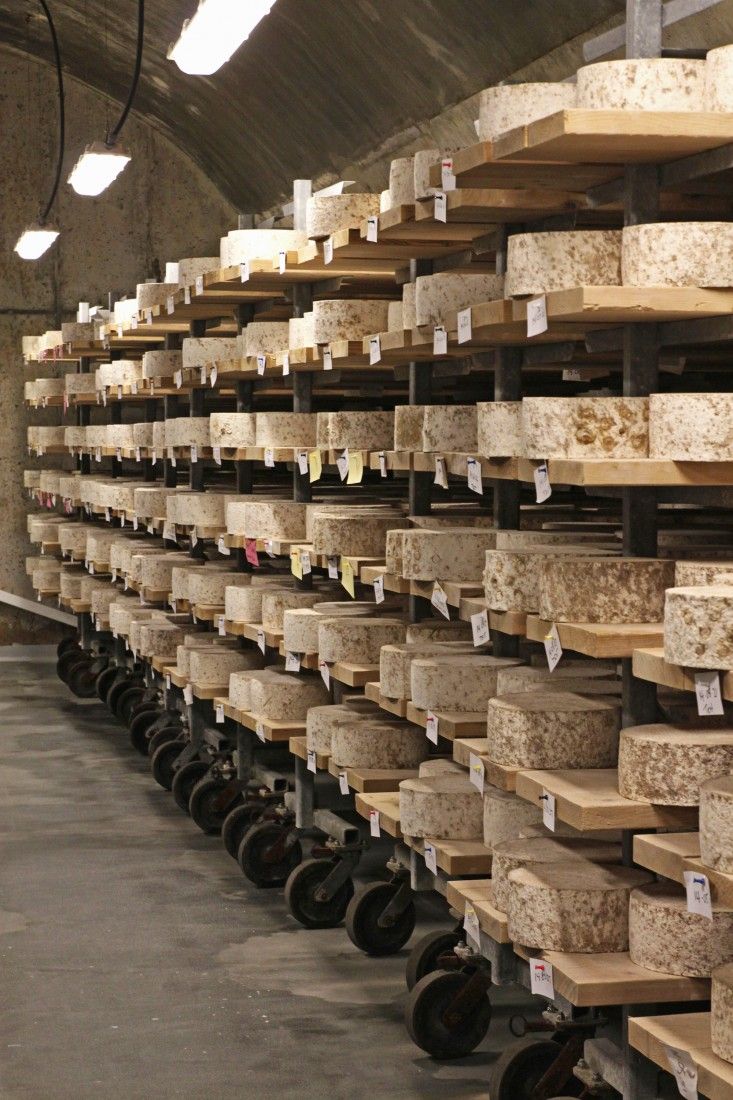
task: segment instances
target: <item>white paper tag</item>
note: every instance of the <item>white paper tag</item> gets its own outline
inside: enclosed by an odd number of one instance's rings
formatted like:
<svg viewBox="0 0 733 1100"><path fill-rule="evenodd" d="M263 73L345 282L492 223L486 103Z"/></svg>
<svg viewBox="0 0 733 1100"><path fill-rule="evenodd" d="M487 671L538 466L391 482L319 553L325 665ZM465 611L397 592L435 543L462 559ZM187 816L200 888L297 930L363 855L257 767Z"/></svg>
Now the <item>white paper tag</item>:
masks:
<svg viewBox="0 0 733 1100"><path fill-rule="evenodd" d="M445 618L450 619L450 613L448 608L447 597L439 582L435 581L431 597L431 603Z"/></svg>
<svg viewBox="0 0 733 1100"><path fill-rule="evenodd" d="M558 632L557 625L553 623L550 629L544 639L544 644L549 670L553 672L561 657L563 652Z"/></svg>
<svg viewBox="0 0 733 1100"><path fill-rule="evenodd" d="M687 898L687 908L688 912L700 915L712 921L713 917L710 883L706 875L697 871L685 870L683 874Z"/></svg>
<svg viewBox="0 0 733 1100"><path fill-rule="evenodd" d="M244 283L250 280L250 265L248 259L240 263L240 281Z"/></svg>
<svg viewBox="0 0 733 1100"><path fill-rule="evenodd" d="M223 614L218 616L217 622L218 634L221 636L226 636L225 622L226 623L225 617Z"/></svg>
<svg viewBox="0 0 733 1100"><path fill-rule="evenodd" d="M102 459L101 448L97 447L95 451L95 461L100 463Z"/></svg>
<svg viewBox="0 0 733 1100"><path fill-rule="evenodd" d="M346 448L338 457L336 463L341 481L345 481L348 475L349 459L349 452Z"/></svg>
<svg viewBox="0 0 733 1100"><path fill-rule="evenodd" d="M469 490L483 496L483 488L481 466L480 461L470 456L467 460L467 483Z"/></svg>
<svg viewBox="0 0 733 1100"><path fill-rule="evenodd" d="M191 463L198 463L198 450L196 444L191 444L190 449L190 459Z"/></svg>
<svg viewBox="0 0 733 1100"><path fill-rule="evenodd" d="M171 690L172 684L170 673L166 673L165 678L165 686L167 690Z"/></svg>
<svg viewBox="0 0 733 1100"><path fill-rule="evenodd" d="M448 345L447 332L445 326L439 325L434 327L433 338L433 354L437 356L447 354Z"/></svg>
<svg viewBox="0 0 733 1100"><path fill-rule="evenodd" d="M384 576L380 575L374 579L373 584L375 598L375 602L379 604L383 603L385 599L384 586Z"/></svg>
<svg viewBox="0 0 733 1100"><path fill-rule="evenodd" d="M215 364L211 369L210 374L210 385L212 389L216 384L217 379L218 375L218 370Z"/></svg>
<svg viewBox="0 0 733 1100"><path fill-rule="evenodd" d="M257 736L261 741L265 742L265 732L264 725L262 721L257 721L255 731Z"/></svg>
<svg viewBox="0 0 733 1100"><path fill-rule="evenodd" d="M380 474L382 478L387 478L387 471L386 456L384 451L380 451L378 455Z"/></svg>
<svg viewBox="0 0 733 1100"><path fill-rule="evenodd" d="M671 1071L675 1078L680 1095L686 1100L699 1100L698 1087L698 1070L689 1052L665 1044L665 1051Z"/></svg>
<svg viewBox="0 0 733 1100"><path fill-rule="evenodd" d="M215 704L215 720L216 724L224 724L225 720L224 705L222 704Z"/></svg>
<svg viewBox="0 0 733 1100"><path fill-rule="evenodd" d="M437 455L435 457L435 469L434 484L446 489L448 488L448 483L446 462L443 456Z"/></svg>
<svg viewBox="0 0 733 1100"><path fill-rule="evenodd" d="M212 447L212 454L216 465L221 466L222 462L221 451L221 446L217 445Z"/></svg>
<svg viewBox="0 0 733 1100"><path fill-rule="evenodd" d="M719 672L715 671L695 671L695 688L698 714L702 716L723 715L724 713Z"/></svg>
<svg viewBox="0 0 733 1100"><path fill-rule="evenodd" d="M543 295L527 300L527 337L532 337L547 331L548 327L546 296Z"/></svg>
<svg viewBox="0 0 733 1100"><path fill-rule="evenodd" d="M485 644L490 641L490 633L488 611L481 611L471 616L471 622L473 641L473 645L477 647Z"/></svg>
<svg viewBox="0 0 733 1100"><path fill-rule="evenodd" d="M435 846L429 842L425 841L424 846L424 859L427 870L434 874L438 874L437 857Z"/></svg>
<svg viewBox="0 0 733 1100"><path fill-rule="evenodd" d="M141 451L141 449L138 445L135 449L135 458L136 462L141 462L142 458Z"/></svg>
<svg viewBox="0 0 733 1100"><path fill-rule="evenodd" d="M183 695L184 701L187 705L192 705L193 701L193 692L191 684L187 683L184 687L183 691Z"/></svg>
<svg viewBox="0 0 733 1100"><path fill-rule="evenodd" d="M427 712L426 719L426 735L428 740L432 743L438 745L438 731L439 721L437 715L431 712Z"/></svg>
<svg viewBox="0 0 733 1100"><path fill-rule="evenodd" d="M550 1000L554 999L555 995L553 977L553 968L551 964L542 959L529 959L530 975L530 987L533 994L540 995Z"/></svg>
<svg viewBox="0 0 733 1100"><path fill-rule="evenodd" d="M226 545L224 536L225 535L221 534L218 539L217 544L217 548L219 553L225 556L231 556L231 549Z"/></svg>
<svg viewBox="0 0 733 1100"><path fill-rule="evenodd" d="M167 297L166 304L166 310L168 315L174 314L175 310L175 300L173 295Z"/></svg>
<svg viewBox="0 0 733 1100"><path fill-rule="evenodd" d="M324 264L331 264L333 260L333 241L332 237L328 237L323 243L323 248Z"/></svg>
<svg viewBox="0 0 733 1100"><path fill-rule="evenodd" d="M316 752L313 750L307 750L307 770L315 774L317 770L316 763Z"/></svg>
<svg viewBox="0 0 733 1100"><path fill-rule="evenodd" d="M480 947L480 926L478 916L473 905L469 902L465 903L463 928L467 937L476 947Z"/></svg>
<svg viewBox="0 0 733 1100"><path fill-rule="evenodd" d="M297 451L297 462L299 471L301 475L308 475L308 451Z"/></svg>
<svg viewBox="0 0 733 1100"><path fill-rule="evenodd" d="M339 789L341 794L345 795L349 795L349 787L347 773L345 770L340 770L338 775L339 783Z"/></svg>
<svg viewBox="0 0 733 1100"><path fill-rule="evenodd" d="M257 374L261 376L264 375L266 366L267 357L264 355L257 355L256 359L257 363Z"/></svg>
<svg viewBox="0 0 733 1100"><path fill-rule="evenodd" d="M534 469L534 478L536 493L536 503L542 503L551 497L552 493L552 489L549 478L547 463L543 463Z"/></svg>
<svg viewBox="0 0 733 1100"><path fill-rule="evenodd" d="M290 373L290 363L289 354L285 353L283 357L282 370L282 375L287 377Z"/></svg>
<svg viewBox="0 0 733 1100"><path fill-rule="evenodd" d="M286 671L295 672L299 672L301 667L301 660L298 654L289 651L286 652L285 667Z"/></svg>
<svg viewBox="0 0 733 1100"><path fill-rule="evenodd" d="M263 629L258 629L257 634L257 645L261 652L265 655L266 645L265 633Z"/></svg>
<svg viewBox="0 0 733 1100"><path fill-rule="evenodd" d="M441 183L443 191L451 191L456 189L456 179L453 168L453 158L444 158L441 163Z"/></svg>
<svg viewBox="0 0 733 1100"><path fill-rule="evenodd" d="M273 539L265 539L264 544L265 550L270 558L274 558L277 556L273 548Z"/></svg>
<svg viewBox="0 0 733 1100"><path fill-rule="evenodd" d="M207 368L205 365L200 367L200 382L202 386L205 386L207 381Z"/></svg>
<svg viewBox="0 0 733 1100"><path fill-rule="evenodd" d="M287 261L287 255L285 250L281 250L278 255L278 266L279 274L283 275L286 271Z"/></svg>
<svg viewBox="0 0 733 1100"><path fill-rule="evenodd" d="M379 838L381 834L380 823L380 815L378 810L371 810L369 813L370 835L375 838Z"/></svg>
<svg viewBox="0 0 733 1100"><path fill-rule="evenodd" d="M471 306L458 312L457 317L457 343L463 344L472 340L472 313Z"/></svg>
<svg viewBox="0 0 733 1100"><path fill-rule="evenodd" d="M323 369L325 371L329 371L333 369L333 362L332 351L329 345L323 347L322 353Z"/></svg>
<svg viewBox="0 0 733 1100"><path fill-rule="evenodd" d="M272 468L275 466L274 452L271 448L266 448L264 452L264 463L265 467Z"/></svg>
<svg viewBox="0 0 733 1100"><path fill-rule="evenodd" d="M327 567L329 580L330 579L338 580L338 557L330 556L327 560Z"/></svg>
<svg viewBox="0 0 733 1100"><path fill-rule="evenodd" d="M556 799L554 795L548 792L544 788L540 797L542 804L543 823L545 827L554 832L556 827Z"/></svg>
<svg viewBox="0 0 733 1100"><path fill-rule="evenodd" d="M447 223L447 201L445 191L436 191L434 198L434 220L443 223Z"/></svg>
<svg viewBox="0 0 733 1100"><path fill-rule="evenodd" d="M366 241L372 243L378 243L378 239L379 221L378 216L369 216L367 222Z"/></svg>
<svg viewBox="0 0 733 1100"><path fill-rule="evenodd" d="M176 388L180 389L182 386L183 378L181 370L177 370L174 374L174 384Z"/></svg>
<svg viewBox="0 0 733 1100"><path fill-rule="evenodd" d="M190 530L190 538L191 548L195 548L198 543L198 537L195 525Z"/></svg>
<svg viewBox="0 0 733 1100"><path fill-rule="evenodd" d="M186 286L184 289L184 305L191 305L191 294L190 287Z"/></svg>
<svg viewBox="0 0 733 1100"><path fill-rule="evenodd" d="M301 569L304 576L310 574L312 570L311 560L309 551L301 550L300 553L300 559Z"/></svg>
<svg viewBox="0 0 733 1100"><path fill-rule="evenodd" d="M204 291L204 275L198 275L195 280L195 293L198 295L202 295Z"/></svg>
<svg viewBox="0 0 733 1100"><path fill-rule="evenodd" d="M381 343L379 335L375 335L369 338L369 359L370 365L375 365L381 361Z"/></svg>
<svg viewBox="0 0 733 1100"><path fill-rule="evenodd" d="M324 684L328 689L330 686L330 668L326 661L319 660L319 670Z"/></svg>
<svg viewBox="0 0 733 1100"><path fill-rule="evenodd" d="M470 752L469 759L469 775L470 781L477 789L482 795L484 791L485 768L482 761L478 755Z"/></svg>

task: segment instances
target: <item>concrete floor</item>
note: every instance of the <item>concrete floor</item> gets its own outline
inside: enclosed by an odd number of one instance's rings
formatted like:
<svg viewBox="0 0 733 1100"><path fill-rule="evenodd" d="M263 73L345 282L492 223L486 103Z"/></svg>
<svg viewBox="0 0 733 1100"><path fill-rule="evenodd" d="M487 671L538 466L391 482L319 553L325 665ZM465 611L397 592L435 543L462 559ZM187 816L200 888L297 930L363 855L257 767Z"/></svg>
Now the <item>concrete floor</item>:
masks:
<svg viewBox="0 0 733 1100"><path fill-rule="evenodd" d="M36 660L0 664L0 1095L5 1100L199 1100L216 1100L228 1096L342 1100L446 1097L486 1099L489 1067L496 1052L509 1041L508 1016L528 1003L518 994L494 994L495 1016L488 1041L474 1056L459 1063L435 1064L410 1042L402 1022L405 953L388 959L369 959L352 947L343 928L307 932L287 915L281 892L259 891L247 883L217 838L205 838L150 776L146 762L130 750L125 734L101 704L76 702L56 678L52 662ZM420 927L427 931L435 910Z"/></svg>

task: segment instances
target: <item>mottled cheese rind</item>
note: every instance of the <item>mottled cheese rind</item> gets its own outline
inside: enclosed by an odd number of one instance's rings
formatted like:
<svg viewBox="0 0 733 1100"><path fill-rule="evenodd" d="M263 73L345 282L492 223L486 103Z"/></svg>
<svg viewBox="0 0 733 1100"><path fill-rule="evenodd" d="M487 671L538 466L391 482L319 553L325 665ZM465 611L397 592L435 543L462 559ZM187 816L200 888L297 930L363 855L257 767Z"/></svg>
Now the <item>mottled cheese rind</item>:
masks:
<svg viewBox="0 0 733 1100"><path fill-rule="evenodd" d="M649 398L649 452L651 458L676 461L733 461L733 394L707 393L655 394Z"/></svg>
<svg viewBox="0 0 733 1100"><path fill-rule="evenodd" d="M546 560L541 564L539 613L542 618L553 622L625 623L659 623L663 619L665 590L673 584L674 562L665 560L638 558L586 558L565 556Z"/></svg>
<svg viewBox="0 0 733 1100"><path fill-rule="evenodd" d="M541 769L584 768L607 768L616 766L620 720L619 708L603 700L565 691L539 691L518 693L490 698L488 702L487 755L496 763L507 767Z"/></svg>
<svg viewBox="0 0 733 1100"><path fill-rule="evenodd" d="M459 653L471 654L474 650L471 642L437 642L428 641L408 643L382 645L379 655L379 674L380 694L392 699L411 699L411 666L414 659L428 657L440 654L452 654Z"/></svg>
<svg viewBox="0 0 733 1100"><path fill-rule="evenodd" d="M578 397L568 398L546 397L533 398L529 397L522 402L522 455L534 459L645 458L649 453L649 399L620 397Z"/></svg>
<svg viewBox="0 0 733 1100"><path fill-rule="evenodd" d="M705 109L705 61L670 58L642 58L636 59L606 61L580 67L577 73L577 106L581 109L667 111L701 111Z"/></svg>
<svg viewBox="0 0 733 1100"><path fill-rule="evenodd" d="M726 1061L733 1063L733 964L727 962L712 971L711 1014L711 1045L713 1052ZM733 111L733 105L729 108Z"/></svg>
<svg viewBox="0 0 733 1100"><path fill-rule="evenodd" d="M234 266L249 260L276 258L279 252L297 249L305 242L303 234L295 230L279 229L247 229L231 231L226 237L221 239L220 258L222 267Z"/></svg>
<svg viewBox="0 0 733 1100"><path fill-rule="evenodd" d="M522 403L518 401L477 402L477 453L485 458L519 456L521 452L521 413Z"/></svg>
<svg viewBox="0 0 733 1100"><path fill-rule="evenodd" d="M306 504L289 501L231 502L227 505L226 516L227 531L250 538L268 539L305 540Z"/></svg>
<svg viewBox="0 0 733 1100"><path fill-rule="evenodd" d="M333 763L338 767L362 767L370 769L416 769L427 755L429 747L422 728L406 723L371 722L367 716L350 723L337 725L332 731L331 744L331 755Z"/></svg>
<svg viewBox="0 0 733 1100"><path fill-rule="evenodd" d="M414 177L414 165L412 157L403 157L391 160L389 178L389 195L390 207L413 204L415 200Z"/></svg>
<svg viewBox="0 0 733 1100"><path fill-rule="evenodd" d="M329 449L377 450L382 449L391 449L394 433L395 416L393 412L373 410L365 411L326 412L317 414L316 435L318 447Z"/></svg>
<svg viewBox="0 0 733 1100"><path fill-rule="evenodd" d="M238 574L234 571L229 572L212 571L205 569L191 573L188 582L189 601L193 604L199 604L207 606L223 606L225 591L228 586L239 586L251 584L251 578L249 574Z"/></svg>
<svg viewBox="0 0 733 1100"><path fill-rule="evenodd" d="M664 608L664 658L671 663L700 669L733 669L733 584L714 584L671 588L667 590Z"/></svg>
<svg viewBox="0 0 733 1100"><path fill-rule="evenodd" d="M316 435L317 413L298 413L270 412L268 413L258 413L256 417L256 445L260 447L298 447L307 448L316 446Z"/></svg>
<svg viewBox="0 0 733 1100"><path fill-rule="evenodd" d="M721 579L733 574L733 558L729 561L676 561L675 568L674 587L679 588L702 585L706 586L718 584Z"/></svg>
<svg viewBox="0 0 733 1100"><path fill-rule="evenodd" d="M475 405L430 405L425 407L423 416L422 447L424 451L444 452L477 453L477 411Z"/></svg>
<svg viewBox="0 0 733 1100"><path fill-rule="evenodd" d="M252 321L246 327L243 334L243 352L246 357L255 357L259 355L274 356L288 351L289 345L289 326L287 321L282 322L276 321Z"/></svg>
<svg viewBox="0 0 733 1100"><path fill-rule="evenodd" d="M508 238L507 267L505 293L508 298L544 294L551 291L583 286L607 286L621 284L621 232L616 230L576 230L514 234Z"/></svg>
<svg viewBox="0 0 733 1100"><path fill-rule="evenodd" d="M394 450L417 451L422 450L424 413L427 406L423 405L395 406L394 415Z"/></svg>
<svg viewBox="0 0 733 1100"><path fill-rule="evenodd" d="M283 627L283 616L285 611L290 609L310 607L323 600L323 592L318 590L308 591L299 591L282 588L264 592L262 600L262 622L265 629L282 633Z"/></svg>
<svg viewBox="0 0 733 1100"><path fill-rule="evenodd" d="M308 712L306 720L306 731L307 747L309 751L330 755L333 731L341 724L353 725L362 718L368 718L372 723L385 720L386 716L376 705L362 697L352 697L340 704L311 707Z"/></svg>
<svg viewBox="0 0 733 1100"><path fill-rule="evenodd" d="M651 971L690 977L709 977L714 968L730 961L733 941L733 912L723 910L714 903L712 920L698 914L688 912L685 889L675 883L666 880L636 889L632 892L629 911L629 952L631 961Z"/></svg>
<svg viewBox="0 0 733 1100"><path fill-rule="evenodd" d="M501 912L506 913L511 890L508 881L510 872L519 868L573 862L592 862L604 864L618 864L622 858L620 846L609 842L591 841L582 838L538 836L527 838L514 838L492 845L492 897L494 906Z"/></svg>
<svg viewBox="0 0 733 1100"><path fill-rule="evenodd" d="M262 622L262 600L266 591L275 589L290 590L284 579L273 578L265 580L261 584L240 586L228 584L224 591L224 613L226 619L234 622L257 623Z"/></svg>
<svg viewBox="0 0 733 1100"><path fill-rule="evenodd" d="M701 785L700 790L699 816L700 838L700 857L705 866L726 874L733 874L733 775L727 774L709 780Z"/></svg>
<svg viewBox="0 0 733 1100"><path fill-rule="evenodd" d="M576 105L576 89L574 83L550 82L505 84L485 89L481 93L479 103L478 136L480 141L493 141L503 133Z"/></svg>
<svg viewBox="0 0 733 1100"><path fill-rule="evenodd" d="M189 671L191 682L199 684L228 684L230 673L238 671L262 668L264 659L259 650L229 650L219 646L209 646L208 650L197 649L192 652L189 661ZM217 652L210 652L213 648Z"/></svg>
<svg viewBox="0 0 733 1100"><path fill-rule="evenodd" d="M473 305L504 298L504 279L502 275L479 273L475 274L447 272L441 272L432 275L420 276L415 280L416 294L415 304L417 325L445 325L451 314Z"/></svg>
<svg viewBox="0 0 733 1100"><path fill-rule="evenodd" d="M210 446L233 447L238 448L255 446L256 418L255 413L212 413L209 418L210 424Z"/></svg>
<svg viewBox="0 0 733 1100"><path fill-rule="evenodd" d="M380 194L360 193L347 193L339 195L313 195L307 200L306 215L306 233L309 238L319 240L327 237L344 228L358 228L362 222L371 216L380 214Z"/></svg>
<svg viewBox="0 0 733 1100"><path fill-rule="evenodd" d="M670 223L654 223L625 227L623 233L622 278L624 285L637 286L662 286L724 288L733 287L733 224L726 222L674 222Z"/></svg>
<svg viewBox="0 0 733 1100"><path fill-rule="evenodd" d="M477 840L481 838L483 827L482 797L465 774L443 774L422 778L401 781L399 787L400 827L404 836L426 837L438 839Z"/></svg>
<svg viewBox="0 0 733 1100"><path fill-rule="evenodd" d="M394 528L407 527L408 520L392 515L358 513L353 516L318 514L313 518L312 541L314 553L329 556L347 556L381 558L383 556L387 530Z"/></svg>
<svg viewBox="0 0 733 1100"><path fill-rule="evenodd" d="M368 335L385 331L387 327L388 313L388 302L378 300L342 300L317 300L313 306L313 318L314 338L315 344L328 344L340 340L361 340Z"/></svg>
<svg viewBox="0 0 733 1100"><path fill-rule="evenodd" d="M421 580L439 580L461 582L475 582L482 574L487 550L495 546L495 533L492 529L455 527L437 531L414 529L405 531L402 544L403 576L408 579Z"/></svg>
<svg viewBox="0 0 733 1100"><path fill-rule="evenodd" d="M253 680L251 684L251 707L253 713L273 721L287 720L293 722L305 722L310 707L326 704L330 696L319 676L307 677L297 676L283 672L276 672L270 677L260 680Z"/></svg>
<svg viewBox="0 0 733 1100"><path fill-rule="evenodd" d="M485 711L489 699L496 694L496 680L499 669L521 663L515 659L479 655L467 659L463 656L443 655L413 660L411 667L411 698L417 708L433 712L440 711L453 711L472 712Z"/></svg>
<svg viewBox="0 0 733 1100"><path fill-rule="evenodd" d="M368 665L378 664L381 646L397 644L404 641L406 630L406 624L399 620L362 617L357 618L339 617L331 619L323 618L318 627L318 651L320 660L328 662L349 662Z"/></svg>
<svg viewBox="0 0 733 1100"><path fill-rule="evenodd" d="M142 369L143 377L155 379L163 377L172 378L175 373L183 368L183 357L181 351L157 350L145 352L142 359Z"/></svg>
<svg viewBox="0 0 733 1100"><path fill-rule="evenodd" d="M678 806L695 806L699 804L701 786L709 780L733 771L733 727L721 725L710 719L683 724L657 723L626 728L620 732L618 771L619 792L626 798L649 803Z"/></svg>

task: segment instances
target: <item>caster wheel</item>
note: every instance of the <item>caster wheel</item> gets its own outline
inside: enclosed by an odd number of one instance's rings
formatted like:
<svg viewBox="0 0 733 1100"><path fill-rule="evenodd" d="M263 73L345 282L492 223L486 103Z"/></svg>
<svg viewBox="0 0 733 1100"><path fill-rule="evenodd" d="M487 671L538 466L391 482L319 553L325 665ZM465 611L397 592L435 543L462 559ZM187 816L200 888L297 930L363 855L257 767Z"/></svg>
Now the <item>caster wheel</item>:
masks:
<svg viewBox="0 0 733 1100"><path fill-rule="evenodd" d="M168 726L159 730L149 739L147 747L147 754L152 757L157 749L163 745L172 741L178 741L182 740L182 732L180 726Z"/></svg>
<svg viewBox="0 0 733 1100"><path fill-rule="evenodd" d="M289 828L273 821L255 823L245 834L238 849L237 860L246 878L255 885L262 888L272 888L284 885L293 871L302 860L302 849L299 841L279 853L276 848Z"/></svg>
<svg viewBox="0 0 733 1100"><path fill-rule="evenodd" d="M69 674L74 665L82 659L90 663L90 658L79 648L74 649L70 649L59 658L56 665L57 674L63 682L67 682Z"/></svg>
<svg viewBox="0 0 733 1100"><path fill-rule="evenodd" d="M232 858L236 860L242 840L247 832L258 820L262 811L262 807L246 804L239 804L229 811L222 825L221 833L225 848Z"/></svg>
<svg viewBox="0 0 733 1100"><path fill-rule="evenodd" d="M551 1039L539 1040L527 1037L520 1040L503 1052L493 1065L490 1080L490 1095L493 1100L530 1100L537 1084L557 1058L562 1049L562 1045ZM561 1085L568 1097L577 1097L582 1094L583 1085L573 1077L569 1069L570 1078Z"/></svg>
<svg viewBox="0 0 733 1100"><path fill-rule="evenodd" d="M181 739L171 739L159 745L151 757L151 772L156 782L164 789L170 792L175 774L173 766L175 761L185 746L185 742Z"/></svg>
<svg viewBox="0 0 733 1100"><path fill-rule="evenodd" d="M130 742L133 748L143 756L148 756L149 741L148 732L160 713L156 710L141 711L136 714L131 721L129 726L130 732Z"/></svg>
<svg viewBox="0 0 733 1100"><path fill-rule="evenodd" d="M189 802L189 812L193 821L206 835L220 835L225 820L231 808L241 802L241 792L231 791L224 793L228 783L220 779L204 777L193 788Z"/></svg>
<svg viewBox="0 0 733 1100"><path fill-rule="evenodd" d="M408 989L412 990L417 983L425 976L439 969L438 960L441 956L449 953L464 939L459 931L439 931L429 933L418 941L411 950L406 967L406 981Z"/></svg>
<svg viewBox="0 0 733 1100"><path fill-rule="evenodd" d="M118 696L115 712L116 715L123 725L129 726L135 707L139 705L145 690L143 686L133 684Z"/></svg>
<svg viewBox="0 0 733 1100"><path fill-rule="evenodd" d="M91 668L91 664L88 660L81 658L71 667L66 681L67 685L74 695L80 698L91 698L95 696L95 676Z"/></svg>
<svg viewBox="0 0 733 1100"><path fill-rule="evenodd" d="M445 1012L470 980L471 975L463 971L437 971L422 978L412 990L405 1006L405 1021L408 1032L415 1044L434 1058L440 1060L464 1057L471 1053L485 1037L491 1021L491 1005L488 995L466 1016L449 1026L443 1020ZM513 1100L519 1100L521 1093L505 1094ZM492 1089L490 1093L492 1100L499 1100Z"/></svg>
<svg viewBox="0 0 733 1100"><path fill-rule="evenodd" d="M335 927L343 921L350 900L354 891L353 881L349 878L340 888L332 899L324 902L317 900L315 895L320 886L332 871L333 865L331 861L312 859L304 862L292 871L287 881L285 889L285 899L291 913L299 923L308 928L322 928Z"/></svg>
<svg viewBox="0 0 733 1100"><path fill-rule="evenodd" d="M346 931L353 944L362 951L371 956L384 956L394 954L402 949L414 931L416 917L414 905L412 901L393 923L386 927L381 927L378 922L383 911L395 895L400 886L387 882L374 882L350 900L345 917Z"/></svg>
<svg viewBox="0 0 733 1100"><path fill-rule="evenodd" d="M57 657L58 658L62 657L67 652L74 651L81 652L79 643L77 639L73 637L66 637L59 642L56 649Z"/></svg>
<svg viewBox="0 0 733 1100"><path fill-rule="evenodd" d="M107 666L97 677L95 688L98 696L105 703L107 694L112 685L117 679L122 677L123 674L120 669L113 666Z"/></svg>
<svg viewBox="0 0 733 1100"><path fill-rule="evenodd" d="M193 789L198 782L206 775L210 768L210 763L202 760L192 760L180 767L174 777L171 788L175 802L184 813L189 814L189 803Z"/></svg>
<svg viewBox="0 0 733 1100"><path fill-rule="evenodd" d="M118 700L122 693L128 689L134 683L133 679L128 671L124 670L121 674L110 680L107 692L105 696L105 701L109 709L114 713Z"/></svg>
<svg viewBox="0 0 733 1100"><path fill-rule="evenodd" d="M154 701L143 699L133 708L128 725L140 717L147 716L154 718L162 717L163 712L159 704Z"/></svg>

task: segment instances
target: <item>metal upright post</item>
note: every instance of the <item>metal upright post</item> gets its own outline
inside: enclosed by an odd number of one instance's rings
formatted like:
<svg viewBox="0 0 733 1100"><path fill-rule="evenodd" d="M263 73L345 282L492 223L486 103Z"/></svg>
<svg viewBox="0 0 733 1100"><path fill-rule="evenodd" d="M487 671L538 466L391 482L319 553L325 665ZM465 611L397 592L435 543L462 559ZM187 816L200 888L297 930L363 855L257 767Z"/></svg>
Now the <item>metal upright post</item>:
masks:
<svg viewBox="0 0 733 1100"><path fill-rule="evenodd" d="M178 482L176 467L168 457L166 449L163 456L163 483L165 487L176 487ZM178 395L166 395L163 399L163 405L160 411L162 414L161 418L165 421L178 415ZM180 336L176 333L170 333L165 335L164 350L179 350L181 342Z"/></svg>
<svg viewBox="0 0 733 1100"><path fill-rule="evenodd" d="M205 468L202 456L197 462L189 461L189 486L192 491L203 492L205 482ZM199 386L193 386L190 393L189 412L190 417L203 417L205 413L205 402L206 388ZM205 320L192 320L189 327L190 337L199 338L205 336L206 326Z"/></svg>
<svg viewBox="0 0 733 1100"><path fill-rule="evenodd" d="M411 361L408 365L408 405L424 405L431 404L433 399L433 361L421 362ZM433 473L410 469L408 476L408 509L410 515L420 516L430 514L432 499ZM419 276L428 275L433 272L433 264L431 260L410 259L409 281L413 284ZM411 622L418 622L423 616L427 602L421 597L409 595L409 617Z"/></svg>
<svg viewBox="0 0 733 1100"><path fill-rule="evenodd" d="M312 413L313 401L313 373L309 371L292 373L293 393L293 413ZM313 299L312 294L312 288L310 284L295 284L293 288L293 313L296 318L300 318L312 308ZM310 502L312 498L312 492L308 473L301 474L296 461L293 465L293 500L299 502Z"/></svg>
<svg viewBox="0 0 733 1100"><path fill-rule="evenodd" d="M239 380L235 383L236 403L236 412L241 413L249 413L253 411L254 384L249 380ZM251 493L253 485L253 462L245 460L236 460L235 465L236 485L238 493ZM238 334L241 335L246 325L254 318L254 306L250 303L242 303L237 308L235 314Z"/></svg>

